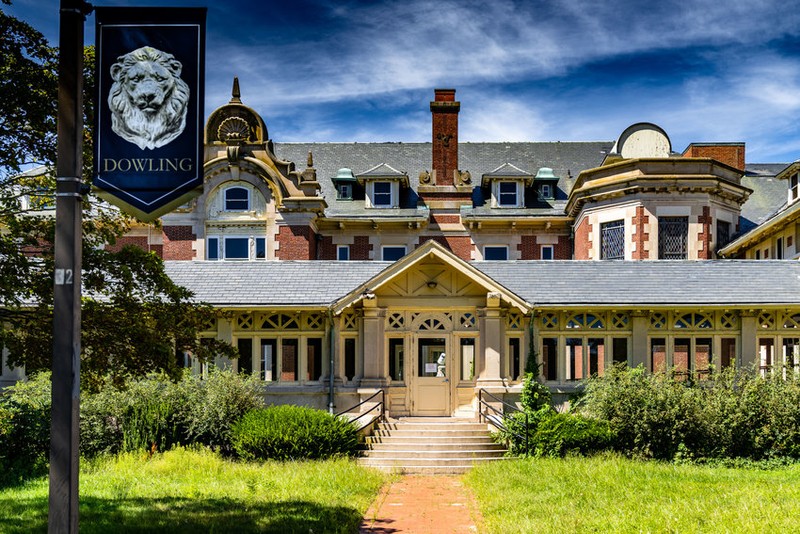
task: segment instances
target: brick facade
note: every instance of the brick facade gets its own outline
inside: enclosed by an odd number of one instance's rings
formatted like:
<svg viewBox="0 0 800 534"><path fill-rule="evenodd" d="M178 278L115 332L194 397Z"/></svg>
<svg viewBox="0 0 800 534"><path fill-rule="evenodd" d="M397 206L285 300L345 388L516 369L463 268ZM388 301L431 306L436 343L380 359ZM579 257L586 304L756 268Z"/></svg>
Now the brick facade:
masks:
<svg viewBox="0 0 800 534"><path fill-rule="evenodd" d="M537 245L537 236L533 235L521 235L521 241L517 248L520 253L520 260L531 260L540 259L540 253L539 248Z"/></svg>
<svg viewBox="0 0 800 534"><path fill-rule="evenodd" d="M417 247L430 240L435 241L451 251L461 259L466 261L470 261L473 247L470 236L420 236Z"/></svg>
<svg viewBox="0 0 800 534"><path fill-rule="evenodd" d="M710 214L710 208L707 206L702 206L703 214L698 217L698 222L701 226L701 230L698 234L698 242L702 244L702 246L698 251L697 259L712 259L711 242L711 238L712 218Z"/></svg>
<svg viewBox="0 0 800 534"><path fill-rule="evenodd" d="M162 256L164 260L190 260L194 259L196 253L193 247L196 236L192 231L192 226L163 226L163 252Z"/></svg>
<svg viewBox="0 0 800 534"><path fill-rule="evenodd" d="M649 217L645 212L645 208L639 205L636 209L636 214L633 219L632 223L635 230L634 237L635 249L632 254L632 259L637 260L644 260L649 259L649 250L645 250L645 246L649 241L649 234L646 230L649 222Z"/></svg>
<svg viewBox="0 0 800 534"><path fill-rule="evenodd" d="M436 174L436 185L454 185L454 172L458 167L458 115L461 103L455 101L455 89L435 89L435 101L430 103L430 109L432 113L432 167Z"/></svg>
<svg viewBox="0 0 800 534"><path fill-rule="evenodd" d="M589 222L588 218L584 218L577 228L575 230L574 259L579 260L586 260L590 259L591 241L590 243L589 236L592 231L592 226Z"/></svg>
<svg viewBox="0 0 800 534"><path fill-rule="evenodd" d="M439 214L431 213L430 218L431 223L440 225L445 224L458 224L461 220L460 215L450 214ZM436 196L435 194L432 196Z"/></svg>
<svg viewBox="0 0 800 534"><path fill-rule="evenodd" d="M310 227L306 226L279 226L278 240L279 246L277 252L277 259L282 260L307 260L316 259L316 235Z"/></svg>
<svg viewBox="0 0 800 534"><path fill-rule="evenodd" d="M120 250L124 247L130 245L138 247L143 250L154 252L158 256L163 259L163 245L149 245L147 236L124 236L119 238L118 238L115 244L106 246L105 250L116 252Z"/></svg>
<svg viewBox="0 0 800 534"><path fill-rule="evenodd" d="M745 143L734 143L732 144L722 144L718 145L708 144L693 144L689 146L683 154L684 157L705 157L712 158L722 163L733 167L737 169L744 170L745 166Z"/></svg>
<svg viewBox="0 0 800 534"><path fill-rule="evenodd" d="M373 249L373 245L369 241L369 236L355 236L353 244L350 247L350 256L351 260L371 260L370 255Z"/></svg>
<svg viewBox="0 0 800 534"><path fill-rule="evenodd" d="M566 236L558 236L558 243L554 247L554 260L571 260L573 256L573 245L570 237Z"/></svg>

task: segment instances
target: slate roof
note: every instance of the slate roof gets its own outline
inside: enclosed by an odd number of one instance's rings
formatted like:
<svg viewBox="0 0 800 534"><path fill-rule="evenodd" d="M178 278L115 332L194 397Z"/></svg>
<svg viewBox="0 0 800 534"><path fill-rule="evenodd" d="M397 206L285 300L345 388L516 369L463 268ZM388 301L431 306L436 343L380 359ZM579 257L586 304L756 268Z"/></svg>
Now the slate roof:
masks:
<svg viewBox="0 0 800 534"><path fill-rule="evenodd" d="M536 306L651 306L800 305L800 261L777 261L717 260L709 261L525 261L470 262L472 265L527 302ZM166 272L175 282L192 290L197 299L219 307L270 306L327 306L354 290L390 266L392 262L362 261L311 261L260 262L165 261Z"/></svg>
<svg viewBox="0 0 800 534"><path fill-rule="evenodd" d="M219 307L264 306L325 306L352 291L390 265L392 262L360 261L271 261L267 262L197 261L176 261L164 261L166 272L172 280L194 292L196 299Z"/></svg>
<svg viewBox="0 0 800 534"><path fill-rule="evenodd" d="M432 143L388 143L275 143L275 153L279 158L295 162L298 170L302 170L309 151L313 154L314 167L328 206L325 212L327 216L380 218L385 216L426 217L428 212L417 208L417 192L420 171L431 170ZM499 214L486 205L480 187L481 175L489 173L507 163L534 174L540 167L551 167L558 179L555 201L543 203L521 211L519 215L563 215L568 194L577 176L582 170L600 165L613 144L612 140L590 142L537 142L459 143L459 170L470 172L476 186L473 195L477 213L496 215L510 215L506 210ZM332 179L340 168L347 167L357 176L382 163L408 175L410 186L401 202L400 212L393 212L382 209L366 209L363 200L338 200Z"/></svg>
<svg viewBox="0 0 800 534"><path fill-rule="evenodd" d="M787 166L787 163L772 163L762 164L755 163L746 165L746 171L740 184L753 190L753 192L741 209L739 235L744 234L773 216L786 204L788 187L785 180L779 180L774 177Z"/></svg>
<svg viewBox="0 0 800 534"><path fill-rule="evenodd" d="M800 261L758 261L736 260L692 261L573 261L539 261L471 262L474 266L529 303L540 306L609 305L695 305L699 307L717 305L800 305Z"/></svg>

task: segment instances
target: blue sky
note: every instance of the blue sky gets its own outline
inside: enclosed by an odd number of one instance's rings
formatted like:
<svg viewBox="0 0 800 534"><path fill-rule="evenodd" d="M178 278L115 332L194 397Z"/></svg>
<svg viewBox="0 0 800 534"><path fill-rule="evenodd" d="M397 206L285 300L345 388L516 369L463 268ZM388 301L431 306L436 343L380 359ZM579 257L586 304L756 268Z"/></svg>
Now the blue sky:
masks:
<svg viewBox="0 0 800 534"><path fill-rule="evenodd" d="M96 5L208 6L206 113L229 101L232 77L240 78L243 101L264 116L271 138L278 142L305 141L430 141L430 103L434 87L453 87L461 104L460 141L574 141L615 140L628 125L646 120L662 126L670 136L674 150L683 151L690 142L746 142L748 162L789 162L800 158L800 3L791 1L728 0L598 1L584 0L485 1L425 0L325 2L320 0L242 1L175 0L126 2L107 0ZM58 0L15 0L7 11L36 27L55 45L58 37ZM94 42L93 15L87 21L87 43Z"/></svg>

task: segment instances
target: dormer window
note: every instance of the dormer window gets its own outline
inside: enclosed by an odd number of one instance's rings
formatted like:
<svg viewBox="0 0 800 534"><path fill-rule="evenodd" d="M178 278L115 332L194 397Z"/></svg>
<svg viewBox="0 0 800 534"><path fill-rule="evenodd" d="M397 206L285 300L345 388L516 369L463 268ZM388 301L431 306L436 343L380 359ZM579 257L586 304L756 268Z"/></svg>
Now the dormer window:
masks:
<svg viewBox="0 0 800 534"><path fill-rule="evenodd" d="M800 173L795 173L789 177L789 202L792 203L800 198Z"/></svg>
<svg viewBox="0 0 800 534"><path fill-rule="evenodd" d="M553 188L551 184L542 184L540 189L541 197L544 199L553 199L554 197L553 192Z"/></svg>
<svg viewBox="0 0 800 534"><path fill-rule="evenodd" d="M391 182L385 181L377 181L373 183L373 188L372 203L374 207L392 207L394 203L392 197L392 186Z"/></svg>
<svg viewBox="0 0 800 534"><path fill-rule="evenodd" d="M353 196L352 185L350 184L340 183L337 188L338 194L338 199L343 200L352 200Z"/></svg>
<svg viewBox="0 0 800 534"><path fill-rule="evenodd" d="M227 188L224 193L225 211L249 211L250 207L250 194L248 189L236 186Z"/></svg>
<svg viewBox="0 0 800 534"><path fill-rule="evenodd" d="M519 195L518 192L518 182L506 181L500 181L498 184L498 192L497 196L498 200L498 205L501 207L517 207Z"/></svg>
<svg viewBox="0 0 800 534"><path fill-rule="evenodd" d="M400 207L400 192L402 187L408 187L409 183L407 174L399 171L386 164L381 164L355 176L358 182L366 188L366 208L396 208Z"/></svg>

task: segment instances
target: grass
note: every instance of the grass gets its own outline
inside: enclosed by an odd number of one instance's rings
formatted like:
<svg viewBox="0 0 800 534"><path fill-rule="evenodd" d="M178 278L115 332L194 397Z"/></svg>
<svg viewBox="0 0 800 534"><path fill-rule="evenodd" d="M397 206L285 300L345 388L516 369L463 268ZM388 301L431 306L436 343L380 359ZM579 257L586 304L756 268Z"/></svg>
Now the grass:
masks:
<svg viewBox="0 0 800 534"><path fill-rule="evenodd" d="M487 533L582 532L707 532L712 533L798 532L797 505L800 500L800 465L767 470L715 467L634 461L615 456L587 458L509 460L475 468L465 479L477 497Z"/></svg>
<svg viewBox="0 0 800 534"><path fill-rule="evenodd" d="M150 457L145 454L129 454L83 462L80 480L80 533L135 532L167 533L195 532L355 533L363 515L386 479L376 471L365 469L346 459L321 462L247 463L228 461L208 450L178 449ZM0 489L0 533L47 532L48 482L46 477L33 480L17 487Z"/></svg>

